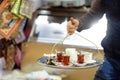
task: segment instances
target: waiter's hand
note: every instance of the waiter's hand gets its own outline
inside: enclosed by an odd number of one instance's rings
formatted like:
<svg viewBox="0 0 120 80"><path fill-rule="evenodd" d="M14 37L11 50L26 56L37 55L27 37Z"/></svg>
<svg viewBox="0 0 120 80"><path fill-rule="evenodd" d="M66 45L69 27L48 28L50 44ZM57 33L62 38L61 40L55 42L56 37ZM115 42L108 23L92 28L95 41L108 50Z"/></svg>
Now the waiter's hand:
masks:
<svg viewBox="0 0 120 80"><path fill-rule="evenodd" d="M79 22L77 19L71 18L70 19L67 24L67 31L69 35L72 35L76 30L78 28Z"/></svg>

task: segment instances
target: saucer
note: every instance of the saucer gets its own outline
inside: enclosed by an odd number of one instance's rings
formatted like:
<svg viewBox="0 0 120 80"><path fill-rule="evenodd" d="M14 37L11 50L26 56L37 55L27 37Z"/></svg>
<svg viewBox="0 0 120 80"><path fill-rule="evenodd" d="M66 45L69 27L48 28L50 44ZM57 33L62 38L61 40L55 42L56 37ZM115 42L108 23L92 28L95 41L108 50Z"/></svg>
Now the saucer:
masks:
<svg viewBox="0 0 120 80"><path fill-rule="evenodd" d="M74 65L81 67L86 66L88 64L86 63L74 63Z"/></svg>
<svg viewBox="0 0 120 80"><path fill-rule="evenodd" d="M58 67L68 68L72 66L74 64L65 65L61 64L57 66L60 66Z"/></svg>
<svg viewBox="0 0 120 80"><path fill-rule="evenodd" d="M96 60L90 60L85 63L89 64L93 64L96 63Z"/></svg>

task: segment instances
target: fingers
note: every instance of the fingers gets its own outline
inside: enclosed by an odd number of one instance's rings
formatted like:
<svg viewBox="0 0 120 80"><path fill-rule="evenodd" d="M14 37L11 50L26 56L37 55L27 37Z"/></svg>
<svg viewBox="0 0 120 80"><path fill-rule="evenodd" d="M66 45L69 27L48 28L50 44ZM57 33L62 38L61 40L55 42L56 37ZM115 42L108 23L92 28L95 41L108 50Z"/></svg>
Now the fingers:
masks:
<svg viewBox="0 0 120 80"><path fill-rule="evenodd" d="M71 16L70 20L73 26L74 25L76 28L79 24L79 21L75 19L72 17Z"/></svg>
<svg viewBox="0 0 120 80"><path fill-rule="evenodd" d="M72 17L69 19L74 22L74 18Z"/></svg>
<svg viewBox="0 0 120 80"><path fill-rule="evenodd" d="M76 30L74 26L72 25L69 27L67 27L67 31L69 35L72 35L75 31Z"/></svg>
<svg viewBox="0 0 120 80"><path fill-rule="evenodd" d="M68 21L67 30L68 34L70 34L70 35L74 33L76 29L76 27L75 26L71 24L71 20L69 23Z"/></svg>
<svg viewBox="0 0 120 80"><path fill-rule="evenodd" d="M68 34L72 35L75 31L77 29L78 25L79 24L77 20L72 17L71 17L67 24L67 30Z"/></svg>

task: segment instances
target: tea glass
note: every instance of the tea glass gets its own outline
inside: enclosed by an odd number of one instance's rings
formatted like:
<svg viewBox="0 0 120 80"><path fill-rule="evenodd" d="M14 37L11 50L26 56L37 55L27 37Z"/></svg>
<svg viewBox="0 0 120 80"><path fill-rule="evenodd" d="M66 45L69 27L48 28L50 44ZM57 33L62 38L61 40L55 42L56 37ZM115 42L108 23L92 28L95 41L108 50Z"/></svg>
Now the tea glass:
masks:
<svg viewBox="0 0 120 80"><path fill-rule="evenodd" d="M62 58L62 65L66 66L70 64L70 57L71 56L64 54Z"/></svg>
<svg viewBox="0 0 120 80"><path fill-rule="evenodd" d="M84 63L84 54L79 54L81 53L77 54L77 63L81 64Z"/></svg>
<svg viewBox="0 0 120 80"><path fill-rule="evenodd" d="M56 62L57 61L58 62L62 62L63 52L62 51L58 51L57 54Z"/></svg>

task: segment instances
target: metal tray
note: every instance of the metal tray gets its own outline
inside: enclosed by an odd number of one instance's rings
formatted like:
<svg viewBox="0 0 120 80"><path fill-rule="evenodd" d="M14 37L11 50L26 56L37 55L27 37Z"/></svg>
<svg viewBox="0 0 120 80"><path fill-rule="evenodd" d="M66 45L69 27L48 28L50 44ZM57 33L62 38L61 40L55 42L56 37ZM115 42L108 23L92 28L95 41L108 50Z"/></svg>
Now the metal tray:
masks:
<svg viewBox="0 0 120 80"><path fill-rule="evenodd" d="M96 62L91 64L81 65L83 66L78 66L73 63L70 63L73 65L66 66L62 66L54 64L54 62L50 63L52 64L47 64L48 58L46 57L42 57L37 60L38 64L41 64L39 65L44 66L52 68L65 69L78 69L82 68L80 69L89 68L100 66L103 62L103 60L98 58L95 59Z"/></svg>

